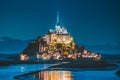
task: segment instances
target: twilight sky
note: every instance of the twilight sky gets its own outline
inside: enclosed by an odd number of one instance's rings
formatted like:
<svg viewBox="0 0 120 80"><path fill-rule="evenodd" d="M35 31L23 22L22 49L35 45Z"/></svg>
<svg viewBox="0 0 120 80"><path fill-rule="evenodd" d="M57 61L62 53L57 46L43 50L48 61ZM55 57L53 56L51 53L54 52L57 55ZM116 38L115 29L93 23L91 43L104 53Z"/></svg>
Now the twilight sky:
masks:
<svg viewBox="0 0 120 80"><path fill-rule="evenodd" d="M43 36L50 28L54 28L56 21L56 13L59 9L60 15L60 20L63 26L68 29L68 32L74 37L76 42L80 44L86 44L90 45L99 44L105 44L120 43L120 35L119 37L120 31L120 0L0 0L0 37L6 36L9 37L17 39L27 40L30 39L37 39L38 36Z"/></svg>

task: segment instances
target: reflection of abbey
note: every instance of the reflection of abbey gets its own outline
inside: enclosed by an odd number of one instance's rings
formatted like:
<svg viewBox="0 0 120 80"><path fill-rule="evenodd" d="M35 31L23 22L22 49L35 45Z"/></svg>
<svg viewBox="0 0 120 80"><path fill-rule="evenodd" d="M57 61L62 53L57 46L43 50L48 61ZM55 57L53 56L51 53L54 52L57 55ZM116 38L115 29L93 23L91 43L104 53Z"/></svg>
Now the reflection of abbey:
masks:
<svg viewBox="0 0 120 80"><path fill-rule="evenodd" d="M101 55L94 53L92 53L84 49L84 47L76 45L73 39L73 37L71 37L67 30L68 29L66 29L60 25L59 20L59 14L57 14L57 22L55 26L55 29L53 29L49 30L47 34L44 36L40 37L36 40L30 43L29 44L27 48L20 54L20 59L23 60L52 60L50 59L59 60L69 59L74 60L82 58L90 58L95 60L99 60L101 59Z"/></svg>

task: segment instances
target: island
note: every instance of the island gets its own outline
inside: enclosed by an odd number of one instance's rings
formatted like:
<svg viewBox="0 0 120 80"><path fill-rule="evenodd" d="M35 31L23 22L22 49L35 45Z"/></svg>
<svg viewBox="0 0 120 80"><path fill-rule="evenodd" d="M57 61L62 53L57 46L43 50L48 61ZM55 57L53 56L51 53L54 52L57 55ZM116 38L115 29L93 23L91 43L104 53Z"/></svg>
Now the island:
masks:
<svg viewBox="0 0 120 80"><path fill-rule="evenodd" d="M89 51L84 47L77 44L76 43L74 40L74 39L67 30L67 29L62 26L61 26L59 18L59 14L57 14L57 21L55 27L55 29L51 29L43 36L38 37L38 39L31 42L29 44L20 54L20 60L23 61L34 60L40 62L52 61L63 62L67 61L68 62L79 60L83 59L81 58L87 59L91 59L95 61L101 61L102 57L100 54L93 52Z"/></svg>

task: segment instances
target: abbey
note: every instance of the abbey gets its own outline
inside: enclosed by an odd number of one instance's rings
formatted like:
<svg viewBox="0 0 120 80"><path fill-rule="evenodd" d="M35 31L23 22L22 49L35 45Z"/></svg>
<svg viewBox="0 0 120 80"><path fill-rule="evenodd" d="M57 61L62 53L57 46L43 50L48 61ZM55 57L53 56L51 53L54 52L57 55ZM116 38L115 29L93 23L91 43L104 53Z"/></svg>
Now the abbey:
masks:
<svg viewBox="0 0 120 80"><path fill-rule="evenodd" d="M56 60L62 60L67 59L76 60L82 58L90 58L98 61L101 60L101 55L94 53L91 52L86 50L85 48L84 50L84 47L76 45L72 36L68 33L67 29L61 26L60 23L59 18L59 14L57 14L57 21L55 27L55 29L50 29L45 36L38 37L38 39L33 41L34 42L29 43L28 47L26 48L25 49L20 55L20 60L47 60L53 59Z"/></svg>

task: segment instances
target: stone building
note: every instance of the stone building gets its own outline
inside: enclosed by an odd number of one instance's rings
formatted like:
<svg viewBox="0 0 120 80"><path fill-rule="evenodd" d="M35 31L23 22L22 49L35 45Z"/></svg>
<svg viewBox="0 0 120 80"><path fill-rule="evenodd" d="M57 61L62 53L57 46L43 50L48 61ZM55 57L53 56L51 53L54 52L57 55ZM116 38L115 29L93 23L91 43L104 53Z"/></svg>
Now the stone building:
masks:
<svg viewBox="0 0 120 80"><path fill-rule="evenodd" d="M77 59L78 58L92 58L99 59L102 57L100 56L99 55L95 53L95 54L89 52L82 47L75 44L73 37L68 33L67 29L66 29L60 25L59 18L59 13L57 16L57 21L55 27L55 29L50 29L46 35L44 36L38 37L38 39L33 41L34 42L29 43L28 47L26 48L25 49L20 55L20 59L23 60L28 60L35 59L33 60L39 59L43 59L47 60L51 59L55 59L59 60L67 58Z"/></svg>

